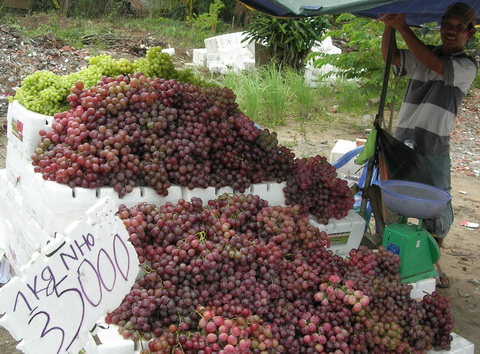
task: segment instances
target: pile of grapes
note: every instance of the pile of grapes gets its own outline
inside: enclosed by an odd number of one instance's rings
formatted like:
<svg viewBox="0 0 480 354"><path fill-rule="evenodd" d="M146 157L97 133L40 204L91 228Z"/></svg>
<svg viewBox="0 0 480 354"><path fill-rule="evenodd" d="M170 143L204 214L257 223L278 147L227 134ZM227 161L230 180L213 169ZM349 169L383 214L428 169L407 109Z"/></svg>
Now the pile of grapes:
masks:
<svg viewBox="0 0 480 354"><path fill-rule="evenodd" d="M400 258L380 247L378 254L362 246L343 259L325 248L328 235L310 224L298 206L292 207L271 206L257 195L225 195L204 204L198 197L158 206L143 203L131 208L120 206L118 214L126 227L144 270L120 306L105 317L106 323L116 324L123 337L149 342L143 352L162 353L313 353L318 352L353 353L383 353L390 352L423 353L432 348L448 348L452 339L450 333L453 327L449 299L434 292L420 301L410 298L411 286L402 282L398 272Z"/></svg>
<svg viewBox="0 0 480 354"><path fill-rule="evenodd" d="M318 155L313 157L308 158L297 159L295 165L295 170L288 181L285 190L285 195L287 204L292 205L298 204L302 206L302 210L314 216L319 223L328 224L330 218L340 219L346 216L349 210L353 209L354 201L353 193L349 187L347 181L337 177L336 168L330 164L324 156Z"/></svg>
<svg viewBox="0 0 480 354"><path fill-rule="evenodd" d="M352 208L354 199L345 182L336 177L335 168L319 156L309 159L296 159L291 150L278 144L275 132L258 128L251 119L240 112L233 92L227 88L213 87L201 87L171 79L149 78L141 73L133 75L112 77L104 76L98 85L87 88L79 80L71 89L67 99L71 109L53 115L52 130L40 130L41 140L32 157L35 172L42 173L44 179L75 187L94 188L110 185L120 196L124 196L137 186L150 186L160 195L167 195L170 185L175 184L193 189L211 187L220 188L228 186L242 193L252 184L270 181L279 182L289 181L285 190L287 205L301 204L303 212L312 214L325 224L333 217L340 219Z"/></svg>
<svg viewBox="0 0 480 354"><path fill-rule="evenodd" d="M32 158L35 172L42 173L44 179L66 184L72 187L79 186L87 188L110 186L122 196L129 192L137 185L153 187L159 195L167 195L169 186L174 184L190 188L221 187L230 186L241 193L252 184L267 181L285 181L294 169L294 154L286 148L277 146L276 137L267 130L260 131L251 120L238 110L233 92L226 88L215 87L203 88L171 79L149 78L140 73L130 76L106 77L96 86L86 89L81 81L76 83L67 99L71 106L71 110L54 114L51 131L40 130L41 141Z"/></svg>
<svg viewBox="0 0 480 354"><path fill-rule="evenodd" d="M18 102L31 111L50 116L54 114L68 109L69 105L66 99L70 92L70 88L80 81L87 87L94 86L101 80L103 76L114 77L121 75L133 74L137 72L142 72L149 77L159 77L177 80L203 86L208 86L206 81L194 75L190 69L176 70L170 55L163 52L161 47L152 47L147 50L146 57L133 61L123 58L117 60L106 54L87 58L88 65L76 72L66 75L57 75L50 71L38 71L24 78L14 97Z"/></svg>

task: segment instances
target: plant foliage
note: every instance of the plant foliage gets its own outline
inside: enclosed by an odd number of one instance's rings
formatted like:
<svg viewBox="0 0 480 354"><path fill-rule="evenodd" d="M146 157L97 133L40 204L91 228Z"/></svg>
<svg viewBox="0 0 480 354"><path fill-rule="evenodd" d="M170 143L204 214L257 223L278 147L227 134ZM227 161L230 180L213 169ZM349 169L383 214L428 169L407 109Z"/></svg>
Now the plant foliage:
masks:
<svg viewBox="0 0 480 354"><path fill-rule="evenodd" d="M336 19L334 28L326 34L342 44L342 54L330 54L318 52L311 52L306 59L312 59L314 67L321 67L328 64L335 66L338 70L323 73L323 79L334 75L340 78L355 81L357 85L350 85L351 89L357 91L353 94L347 90L339 92L340 96L356 96L360 93L368 99L380 97L383 84L386 67L381 54L381 39L384 25L373 20L359 17L349 14L341 14ZM392 111L401 100L401 96L406 88L406 81L397 78L389 80L386 102Z"/></svg>
<svg viewBox="0 0 480 354"><path fill-rule="evenodd" d="M305 59L316 41L320 40L328 28L327 16L322 16L307 18L277 18L258 13L249 23L245 32L246 38L245 40L249 42L258 42L266 48L270 58L277 64L284 67L289 67L298 70L303 70L305 65Z"/></svg>

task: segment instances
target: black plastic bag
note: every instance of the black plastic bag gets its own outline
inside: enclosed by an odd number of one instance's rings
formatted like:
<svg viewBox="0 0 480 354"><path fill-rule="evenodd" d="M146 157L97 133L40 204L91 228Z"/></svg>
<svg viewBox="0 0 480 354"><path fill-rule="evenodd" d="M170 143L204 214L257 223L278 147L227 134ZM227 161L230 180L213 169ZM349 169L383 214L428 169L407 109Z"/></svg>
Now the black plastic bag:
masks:
<svg viewBox="0 0 480 354"><path fill-rule="evenodd" d="M424 160L424 155L417 151L409 147L402 142L398 140L381 128L377 127L377 141L379 153L383 155L384 161L388 171L388 179L392 179L405 180L423 183L433 185L433 181L430 172L427 168L427 164Z"/></svg>

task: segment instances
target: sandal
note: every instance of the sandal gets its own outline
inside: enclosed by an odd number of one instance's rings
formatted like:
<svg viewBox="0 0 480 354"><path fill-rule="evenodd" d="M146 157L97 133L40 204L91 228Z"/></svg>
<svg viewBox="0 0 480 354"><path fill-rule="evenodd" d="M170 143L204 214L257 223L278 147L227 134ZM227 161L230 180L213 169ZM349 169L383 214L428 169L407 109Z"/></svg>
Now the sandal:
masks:
<svg viewBox="0 0 480 354"><path fill-rule="evenodd" d="M436 287L442 288L446 288L450 287L450 281L446 274L444 272L440 272L436 283Z"/></svg>

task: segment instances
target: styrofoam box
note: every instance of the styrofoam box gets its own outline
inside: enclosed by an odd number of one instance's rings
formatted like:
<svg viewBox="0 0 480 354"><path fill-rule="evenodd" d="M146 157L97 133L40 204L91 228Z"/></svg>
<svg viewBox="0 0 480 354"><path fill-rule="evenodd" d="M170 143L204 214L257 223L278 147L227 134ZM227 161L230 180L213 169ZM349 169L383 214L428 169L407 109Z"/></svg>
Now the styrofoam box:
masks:
<svg viewBox="0 0 480 354"><path fill-rule="evenodd" d="M330 157L330 163L334 162L344 155L346 153L358 147L355 141L342 140L338 140L334 146L331 152ZM355 164L354 158L347 163L343 166L337 169L337 172L342 179L344 175L356 175L361 173L360 166Z"/></svg>
<svg viewBox="0 0 480 354"><path fill-rule="evenodd" d="M286 182L281 183L265 182L266 183L253 184L250 188L249 193L260 196L263 200L264 199L268 201L269 205L275 205L286 206L286 200L284 190L286 186Z"/></svg>
<svg viewBox="0 0 480 354"><path fill-rule="evenodd" d="M9 104L7 115L8 126L7 127L7 137L16 149L20 151L21 157L29 159L37 147L41 140L39 133L40 129L51 130L51 124L53 121L53 117L44 115L28 110L17 101L16 100Z"/></svg>
<svg viewBox="0 0 480 354"><path fill-rule="evenodd" d="M33 254L42 250L40 249L52 239L45 231L38 222L33 219L23 206L23 201L21 195L11 182L6 179L6 172L4 169L0 171L0 221L2 224L2 230L7 233L0 236L6 247L6 254L9 261L16 274L21 274L21 268L29 262Z"/></svg>
<svg viewBox="0 0 480 354"><path fill-rule="evenodd" d="M433 293L435 291L436 287L436 279L432 277L431 278L423 279L416 282L407 283L412 286L414 286L413 287L410 293L410 297L414 299L422 300L424 296L424 295Z"/></svg>
<svg viewBox="0 0 480 354"><path fill-rule="evenodd" d="M218 51L218 47L216 37L211 37L213 38L208 38L204 40L205 46L208 54L209 53L215 53Z"/></svg>
<svg viewBox="0 0 480 354"><path fill-rule="evenodd" d="M83 348L86 354L132 354L141 353L142 345L134 343L131 339L125 339L118 333L118 326L114 325L109 325L103 324L101 329L98 325L93 333L89 333L89 339L84 348ZM143 341L143 348L148 348L148 342Z"/></svg>
<svg viewBox="0 0 480 354"><path fill-rule="evenodd" d="M117 193L110 187L101 187L94 189L77 187L73 188L53 181L45 181L35 173L36 177L26 180L22 177L17 185L23 199L23 203L24 207L38 223L40 223L45 231L52 236L57 232L62 231L99 200L107 196L111 197L118 205L123 204L129 207L142 203L161 205L169 202L176 203L182 196L182 188L178 186L171 186L169 187L167 196L161 196L151 188L145 187L136 187L129 193L123 197L119 197Z"/></svg>
<svg viewBox="0 0 480 354"><path fill-rule="evenodd" d="M475 352L474 344L468 340L455 333L451 333L453 340L451 343L450 350L441 350L439 351L431 350L426 353L430 354L440 353L451 354L474 354Z"/></svg>
<svg viewBox="0 0 480 354"><path fill-rule="evenodd" d="M107 328L101 328L95 331L93 335L89 333L89 340L84 348L86 354L108 354L112 353L119 354L136 354L140 352L142 345L135 346L133 340L125 339L118 333L118 327L114 325L111 325ZM447 354L474 354L474 344L455 333L451 333L453 339L450 350L446 351L445 350L439 351L431 350L426 353L430 354L442 353ZM147 348L148 344L144 340L143 347Z"/></svg>
<svg viewBox="0 0 480 354"><path fill-rule="evenodd" d="M193 63L200 66L205 67L207 63L207 57L206 59L207 52L205 48L200 48L196 49L193 49Z"/></svg>
<svg viewBox="0 0 480 354"><path fill-rule="evenodd" d="M349 210L347 216L341 219L332 218L327 225L320 224L316 221L314 216L310 215L310 223L319 228L320 231L324 231L330 235L330 244L327 248L331 250L336 254L342 256L347 255L350 250L358 248L364 235L365 225L365 220L356 212L352 210Z"/></svg>

